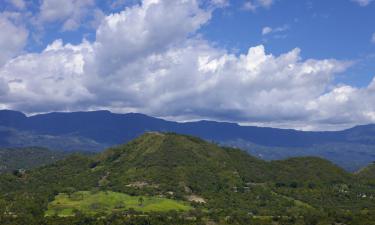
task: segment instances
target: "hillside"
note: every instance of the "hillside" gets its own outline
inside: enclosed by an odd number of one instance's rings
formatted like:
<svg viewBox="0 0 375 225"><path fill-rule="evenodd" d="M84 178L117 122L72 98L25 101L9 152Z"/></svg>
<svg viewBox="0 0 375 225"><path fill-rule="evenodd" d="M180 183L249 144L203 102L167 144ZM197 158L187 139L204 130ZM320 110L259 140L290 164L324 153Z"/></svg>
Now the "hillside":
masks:
<svg viewBox="0 0 375 225"><path fill-rule="evenodd" d="M375 164L374 162L369 165L361 169L356 173L357 175L358 176L365 179L375 179Z"/></svg>
<svg viewBox="0 0 375 225"><path fill-rule="evenodd" d="M64 158L69 154L62 152L51 151L47 149L34 147L29 147L27 148L6 148L0 149L0 173L9 172L20 169L30 169L41 166L53 163Z"/></svg>
<svg viewBox="0 0 375 225"><path fill-rule="evenodd" d="M81 150L98 151L107 147L125 143L148 131L175 132L182 134L192 135L228 146L241 148L258 157L267 160L274 160L300 156L315 156L322 157L331 161L350 171L355 171L375 160L375 146L374 125L359 126L342 131L328 132L308 132L286 129L267 128L250 126L243 126L233 123L206 121L202 121L181 123L168 121L136 113L117 114L106 111L78 112L66 113L51 113L27 116L20 112L7 110L0 110L0 147L18 147L39 146L57 150L71 151Z"/></svg>
<svg viewBox="0 0 375 225"><path fill-rule="evenodd" d="M31 214L37 223L46 219L43 215L82 215L77 213L89 214L92 216L122 212L138 211L130 207L137 198L139 202L138 213L146 213L142 207L152 203L152 212L162 216L167 206L177 205L182 211L195 208L184 213L184 218L196 217L197 209L206 221L214 218L219 221L227 217L268 223L277 215L284 225L292 218L303 221L309 219L308 214L326 221L334 221L337 217L346 216L349 211L352 216L359 215L363 209L375 210L375 204L370 196L375 196L375 192L372 186L323 159L310 157L268 162L257 159L239 150L231 148L223 148L195 137L168 133L151 132L145 134L126 144L111 148L95 156L74 155L53 164L19 174L5 174L0 176L0 203L5 201L7 214L17 215L20 220ZM102 200L106 195L110 196L111 201ZM372 218L369 216L361 219Z"/></svg>

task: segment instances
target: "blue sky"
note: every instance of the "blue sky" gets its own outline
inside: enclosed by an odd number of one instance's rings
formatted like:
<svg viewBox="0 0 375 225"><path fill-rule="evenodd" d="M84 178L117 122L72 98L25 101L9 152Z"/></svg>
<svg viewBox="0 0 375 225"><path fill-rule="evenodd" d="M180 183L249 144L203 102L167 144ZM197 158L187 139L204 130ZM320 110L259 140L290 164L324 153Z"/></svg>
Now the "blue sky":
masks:
<svg viewBox="0 0 375 225"><path fill-rule="evenodd" d="M220 45L236 49L241 52L246 52L249 45L265 44L270 52L277 55L296 47L302 48L302 57L319 59L330 58L358 61L358 64L349 71L338 78L336 82L343 82L350 83L356 86L363 86L368 85L374 75L375 67L375 44L371 40L375 25L375 4L370 4L365 7L360 7L357 2L337 0L320 0L308 1L294 0L284 1L278 0L272 7L258 10L254 13L242 9L242 1L236 1L229 7L217 12L209 25L202 30L204 36ZM285 31L263 36L261 30L267 26L272 28L287 27Z"/></svg>
<svg viewBox="0 0 375 225"><path fill-rule="evenodd" d="M375 2L368 0L191 0L184 1L158 0L68 0L64 1L54 0L4 0L0 5L0 61L0 107L21 110L27 113L37 113L51 111L66 111L107 109L117 112L135 111L174 120L214 119L265 126L287 127L301 129L340 129L354 125L375 122L375 81Z"/></svg>

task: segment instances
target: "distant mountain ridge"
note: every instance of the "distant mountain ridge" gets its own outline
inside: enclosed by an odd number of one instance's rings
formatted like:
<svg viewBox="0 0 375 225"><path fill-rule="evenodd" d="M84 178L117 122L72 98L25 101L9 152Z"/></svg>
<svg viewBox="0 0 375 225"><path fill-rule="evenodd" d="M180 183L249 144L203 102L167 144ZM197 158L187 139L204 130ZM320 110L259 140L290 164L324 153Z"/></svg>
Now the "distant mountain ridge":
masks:
<svg viewBox="0 0 375 225"><path fill-rule="evenodd" d="M341 131L321 131L317 132L249 126L241 126L235 123L208 121L187 122L183 123L168 121L137 113L118 114L107 111L73 112L67 113L57 112L27 116L21 112L8 110L0 110L0 144L4 147L19 147L14 142L10 141L9 130L11 129L28 134L31 141L40 139L34 135L58 137L63 141L57 146L63 150L101 150L105 147L126 142L148 131L174 132L184 134L197 136L207 140L242 148L265 159L277 159L286 156L308 155L303 152L327 158L335 162L334 157L324 155L326 148L330 149L332 145L336 155L341 152L336 146L351 146L350 149L343 150L348 160L360 157L355 151L356 145L361 146L361 154L367 154L365 158L361 158L359 163L362 167L367 163L375 160L375 125L364 125ZM75 137L77 144L64 147L64 138ZM258 149L267 148L273 155L259 154ZM49 143L38 143L41 147L57 148ZM279 148L283 148L289 154L280 154ZM351 170L359 168L357 164L353 168L343 165ZM336 161L339 164L346 159ZM23 143L27 143L26 137Z"/></svg>
<svg viewBox="0 0 375 225"><path fill-rule="evenodd" d="M68 113L62 112L56 112L36 115L28 117L21 112L8 110L0 110L0 126L4 126L19 129L31 131L42 134L59 135L76 134L99 142L111 144L116 144L128 141L147 131L172 131L195 135L208 139L218 141L239 138L259 145L281 147L302 147L331 142L347 142L365 144L375 144L375 124L357 126L343 131L301 131L290 129L285 129L250 126L241 126L235 123L208 121L204 120L195 122L189 122L181 123L164 120L137 113L118 114L107 111L72 112ZM105 131L110 131L111 133L106 135Z"/></svg>

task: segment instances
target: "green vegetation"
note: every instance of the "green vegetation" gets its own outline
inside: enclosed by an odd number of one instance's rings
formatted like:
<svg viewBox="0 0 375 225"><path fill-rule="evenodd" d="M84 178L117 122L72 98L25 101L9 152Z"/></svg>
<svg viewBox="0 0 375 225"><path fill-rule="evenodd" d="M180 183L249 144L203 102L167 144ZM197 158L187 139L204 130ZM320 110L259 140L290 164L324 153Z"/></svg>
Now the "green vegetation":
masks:
<svg viewBox="0 0 375 225"><path fill-rule="evenodd" d="M349 224L368 225L375 223L375 181L362 175L348 173L328 161L313 157L293 158L286 160L266 162L251 156L240 150L231 148L223 148L195 137L166 133L148 133L124 145L113 147L100 154L92 156L73 155L54 164L31 170L21 174L4 174L0 176L0 222L13 224L46 224L226 224Z"/></svg>
<svg viewBox="0 0 375 225"><path fill-rule="evenodd" d="M22 169L29 169L53 163L68 156L68 154L63 152L53 151L44 148L30 147L24 148L0 148L0 173L7 172L11 172L15 170Z"/></svg>
<svg viewBox="0 0 375 225"><path fill-rule="evenodd" d="M362 169L357 172L357 176L363 178L363 179L367 179L374 180L375 178L375 162L373 162L373 163Z"/></svg>
<svg viewBox="0 0 375 225"><path fill-rule="evenodd" d="M49 203L45 216L52 216L56 215L61 216L74 216L77 210L86 214L96 214L100 213L109 214L120 211L123 211L131 209L142 212L165 212L173 210L180 211L187 211L193 208L186 203L170 199L160 197L140 196L131 196L122 193L107 191L109 192L100 191L98 192L81 191L70 194L62 193L57 195L53 201Z"/></svg>

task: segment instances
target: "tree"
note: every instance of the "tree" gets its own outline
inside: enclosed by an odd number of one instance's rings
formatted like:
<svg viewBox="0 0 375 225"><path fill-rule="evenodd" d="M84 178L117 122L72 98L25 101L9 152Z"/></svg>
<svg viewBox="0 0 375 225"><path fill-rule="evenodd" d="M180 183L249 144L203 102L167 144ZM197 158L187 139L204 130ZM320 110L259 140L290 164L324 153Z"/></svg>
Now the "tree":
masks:
<svg viewBox="0 0 375 225"><path fill-rule="evenodd" d="M1 199L0 200L0 221L4 220L3 219L4 216L5 218L6 210L6 205L7 205L5 201Z"/></svg>
<svg viewBox="0 0 375 225"><path fill-rule="evenodd" d="M143 197L139 197L138 201L139 205L139 206L143 206L144 201Z"/></svg>
<svg viewBox="0 0 375 225"><path fill-rule="evenodd" d="M70 197L71 199L71 195L76 191L74 187L67 187L67 189L66 187L64 191L68 194L69 199Z"/></svg>

